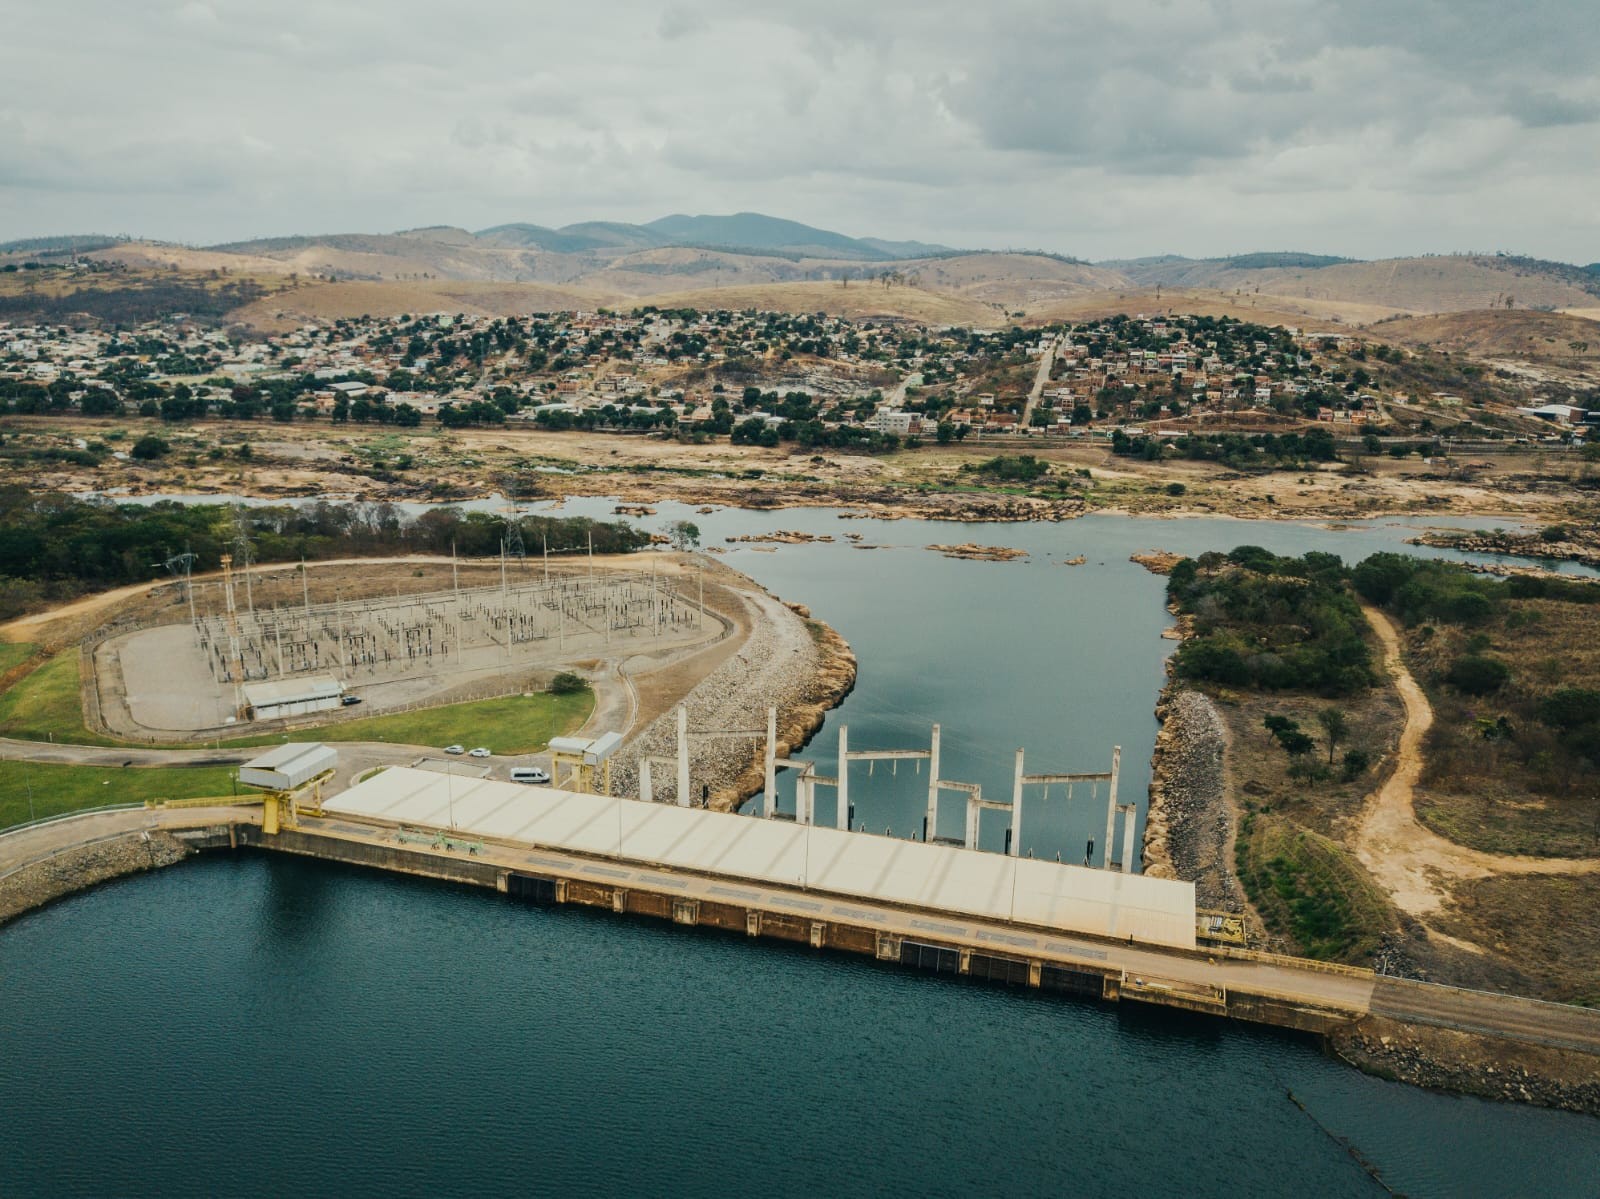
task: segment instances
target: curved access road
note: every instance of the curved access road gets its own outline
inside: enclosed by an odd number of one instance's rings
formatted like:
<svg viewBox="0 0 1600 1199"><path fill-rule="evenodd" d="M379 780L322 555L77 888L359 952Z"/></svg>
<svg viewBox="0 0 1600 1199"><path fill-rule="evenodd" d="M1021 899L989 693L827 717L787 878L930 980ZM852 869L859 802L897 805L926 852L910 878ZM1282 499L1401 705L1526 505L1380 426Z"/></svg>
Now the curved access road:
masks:
<svg viewBox="0 0 1600 1199"><path fill-rule="evenodd" d="M1571 874L1600 870L1600 859L1543 858L1485 853L1448 840L1423 826L1415 816L1414 795L1425 761L1422 743L1435 718L1427 697L1404 663L1399 634L1392 621L1381 610L1363 605L1365 614L1382 644L1385 668L1392 675L1406 714L1393 772L1366 804L1354 841L1355 854L1402 911L1421 918L1440 910L1444 898L1440 879L1475 879L1508 874Z"/></svg>

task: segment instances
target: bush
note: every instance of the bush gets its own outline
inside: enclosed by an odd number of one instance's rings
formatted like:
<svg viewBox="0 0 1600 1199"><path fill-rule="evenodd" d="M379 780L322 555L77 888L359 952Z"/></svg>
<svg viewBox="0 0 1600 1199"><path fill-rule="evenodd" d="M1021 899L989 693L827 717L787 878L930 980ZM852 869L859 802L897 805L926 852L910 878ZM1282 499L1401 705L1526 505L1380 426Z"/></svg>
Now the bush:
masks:
<svg viewBox="0 0 1600 1199"><path fill-rule="evenodd" d="M1350 749L1345 754L1342 760L1342 779L1346 782L1353 781L1365 772L1371 764L1371 756L1366 750L1358 749Z"/></svg>
<svg viewBox="0 0 1600 1199"><path fill-rule="evenodd" d="M1447 682L1465 694L1477 696L1489 695L1501 689L1510 679L1511 673L1509 668L1502 660L1480 655L1466 655L1456 660L1450 667L1445 676Z"/></svg>
<svg viewBox="0 0 1600 1199"><path fill-rule="evenodd" d="M1166 486L1166 494L1173 497L1178 497L1183 496L1186 492L1186 484L1179 482L1173 482Z"/></svg>
<svg viewBox="0 0 1600 1199"><path fill-rule="evenodd" d="M153 460L164 456L169 452L170 446L164 439L152 434L143 437L131 447L130 453L133 458L143 460Z"/></svg>
<svg viewBox="0 0 1600 1199"><path fill-rule="evenodd" d="M1003 482L1031 482L1049 473L1049 464L1033 455L1020 455L1012 456L1000 455L972 468L975 472Z"/></svg>
<svg viewBox="0 0 1600 1199"><path fill-rule="evenodd" d="M1552 693L1541 702L1538 709L1538 718L1543 722L1561 730L1572 730L1600 720L1600 690L1580 688L1564 688Z"/></svg>
<svg viewBox="0 0 1600 1199"><path fill-rule="evenodd" d="M573 694L587 690L589 686L588 682L581 676L570 672L559 672L551 679L547 689L549 693L557 695Z"/></svg>

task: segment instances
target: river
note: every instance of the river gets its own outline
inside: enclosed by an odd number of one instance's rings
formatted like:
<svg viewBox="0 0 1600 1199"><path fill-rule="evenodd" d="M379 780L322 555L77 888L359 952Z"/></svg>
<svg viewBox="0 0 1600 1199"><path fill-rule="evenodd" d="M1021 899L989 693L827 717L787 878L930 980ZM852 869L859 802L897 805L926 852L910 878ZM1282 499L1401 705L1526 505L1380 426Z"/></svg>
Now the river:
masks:
<svg viewBox="0 0 1600 1199"><path fill-rule="evenodd" d="M251 856L207 860L68 899L0 932L0 1176L5 1194L509 1191L695 1194L1179 1193L1202 1196L1383 1194L1382 1183L1410 1195L1593 1194L1600 1174L1600 1126L1593 1119L1438 1095L1373 1079L1323 1057L1311 1040L1197 1017L1063 1001L910 975L869 963L587 913L524 909L492 895L297 861ZM726 561L836 626L860 657L859 685L806 752L831 774L839 724L849 723L852 747L916 747L942 722L945 775L1008 796L1014 748L1027 745L1029 770L1105 769L1113 743L1123 746L1123 797L1143 801L1165 655L1164 581L1127 559L1146 547L1194 552L1252 542L1284 553L1322 549L1353 559L1402 545L1415 527L1395 521L1356 527L1100 516L1060 524L974 525L845 520L829 509L694 514L665 503L648 523L694 519L708 543L786 528L836 536L832 544L727 548ZM858 820L905 835L920 823L925 783L906 767L851 774ZM1024 851L1081 857L1087 836L1103 837L1104 809L1092 796L1056 794L1031 817ZM1011 563L952 561L920 547L969 540L1026 548L1031 558ZM609 516L609 502L572 501L565 512ZM959 797L949 797L940 831L959 830ZM845 532L887 549L853 549Z"/></svg>

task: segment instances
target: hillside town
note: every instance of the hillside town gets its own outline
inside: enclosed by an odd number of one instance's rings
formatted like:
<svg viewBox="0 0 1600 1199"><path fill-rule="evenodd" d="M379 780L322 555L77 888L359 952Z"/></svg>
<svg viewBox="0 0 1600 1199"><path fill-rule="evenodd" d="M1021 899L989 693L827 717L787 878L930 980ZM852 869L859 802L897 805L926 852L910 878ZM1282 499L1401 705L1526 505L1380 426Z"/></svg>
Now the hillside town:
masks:
<svg viewBox="0 0 1600 1199"><path fill-rule="evenodd" d="M1390 433L1569 440L1586 426L1588 410L1508 387L1464 397L1430 388L1413 352L1350 334L1251 324L1230 317L1123 315L1077 324L986 331L814 314L644 309L625 314L603 310L497 318L442 314L336 320L269 335L219 330L180 315L126 329L0 324L0 410L17 414L138 415L176 422L206 418L457 427L527 421L545 429L670 433L681 438L730 437L735 443L816 445L876 452L922 441L979 438L1183 437L1228 432L1260 435L1319 426L1347 437Z"/></svg>

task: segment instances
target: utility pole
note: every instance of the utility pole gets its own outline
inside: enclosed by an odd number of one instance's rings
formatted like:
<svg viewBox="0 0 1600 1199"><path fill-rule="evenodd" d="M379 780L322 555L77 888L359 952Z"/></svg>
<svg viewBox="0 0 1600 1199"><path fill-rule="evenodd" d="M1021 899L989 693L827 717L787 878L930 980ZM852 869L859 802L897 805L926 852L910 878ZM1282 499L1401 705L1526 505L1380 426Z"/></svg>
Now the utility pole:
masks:
<svg viewBox="0 0 1600 1199"><path fill-rule="evenodd" d="M220 557L224 575L225 606L229 639L229 651L232 662L230 670L234 681L234 716L238 715L242 707L242 693L240 676L243 672L243 664L240 646L233 578L231 569L232 555L225 553Z"/></svg>

